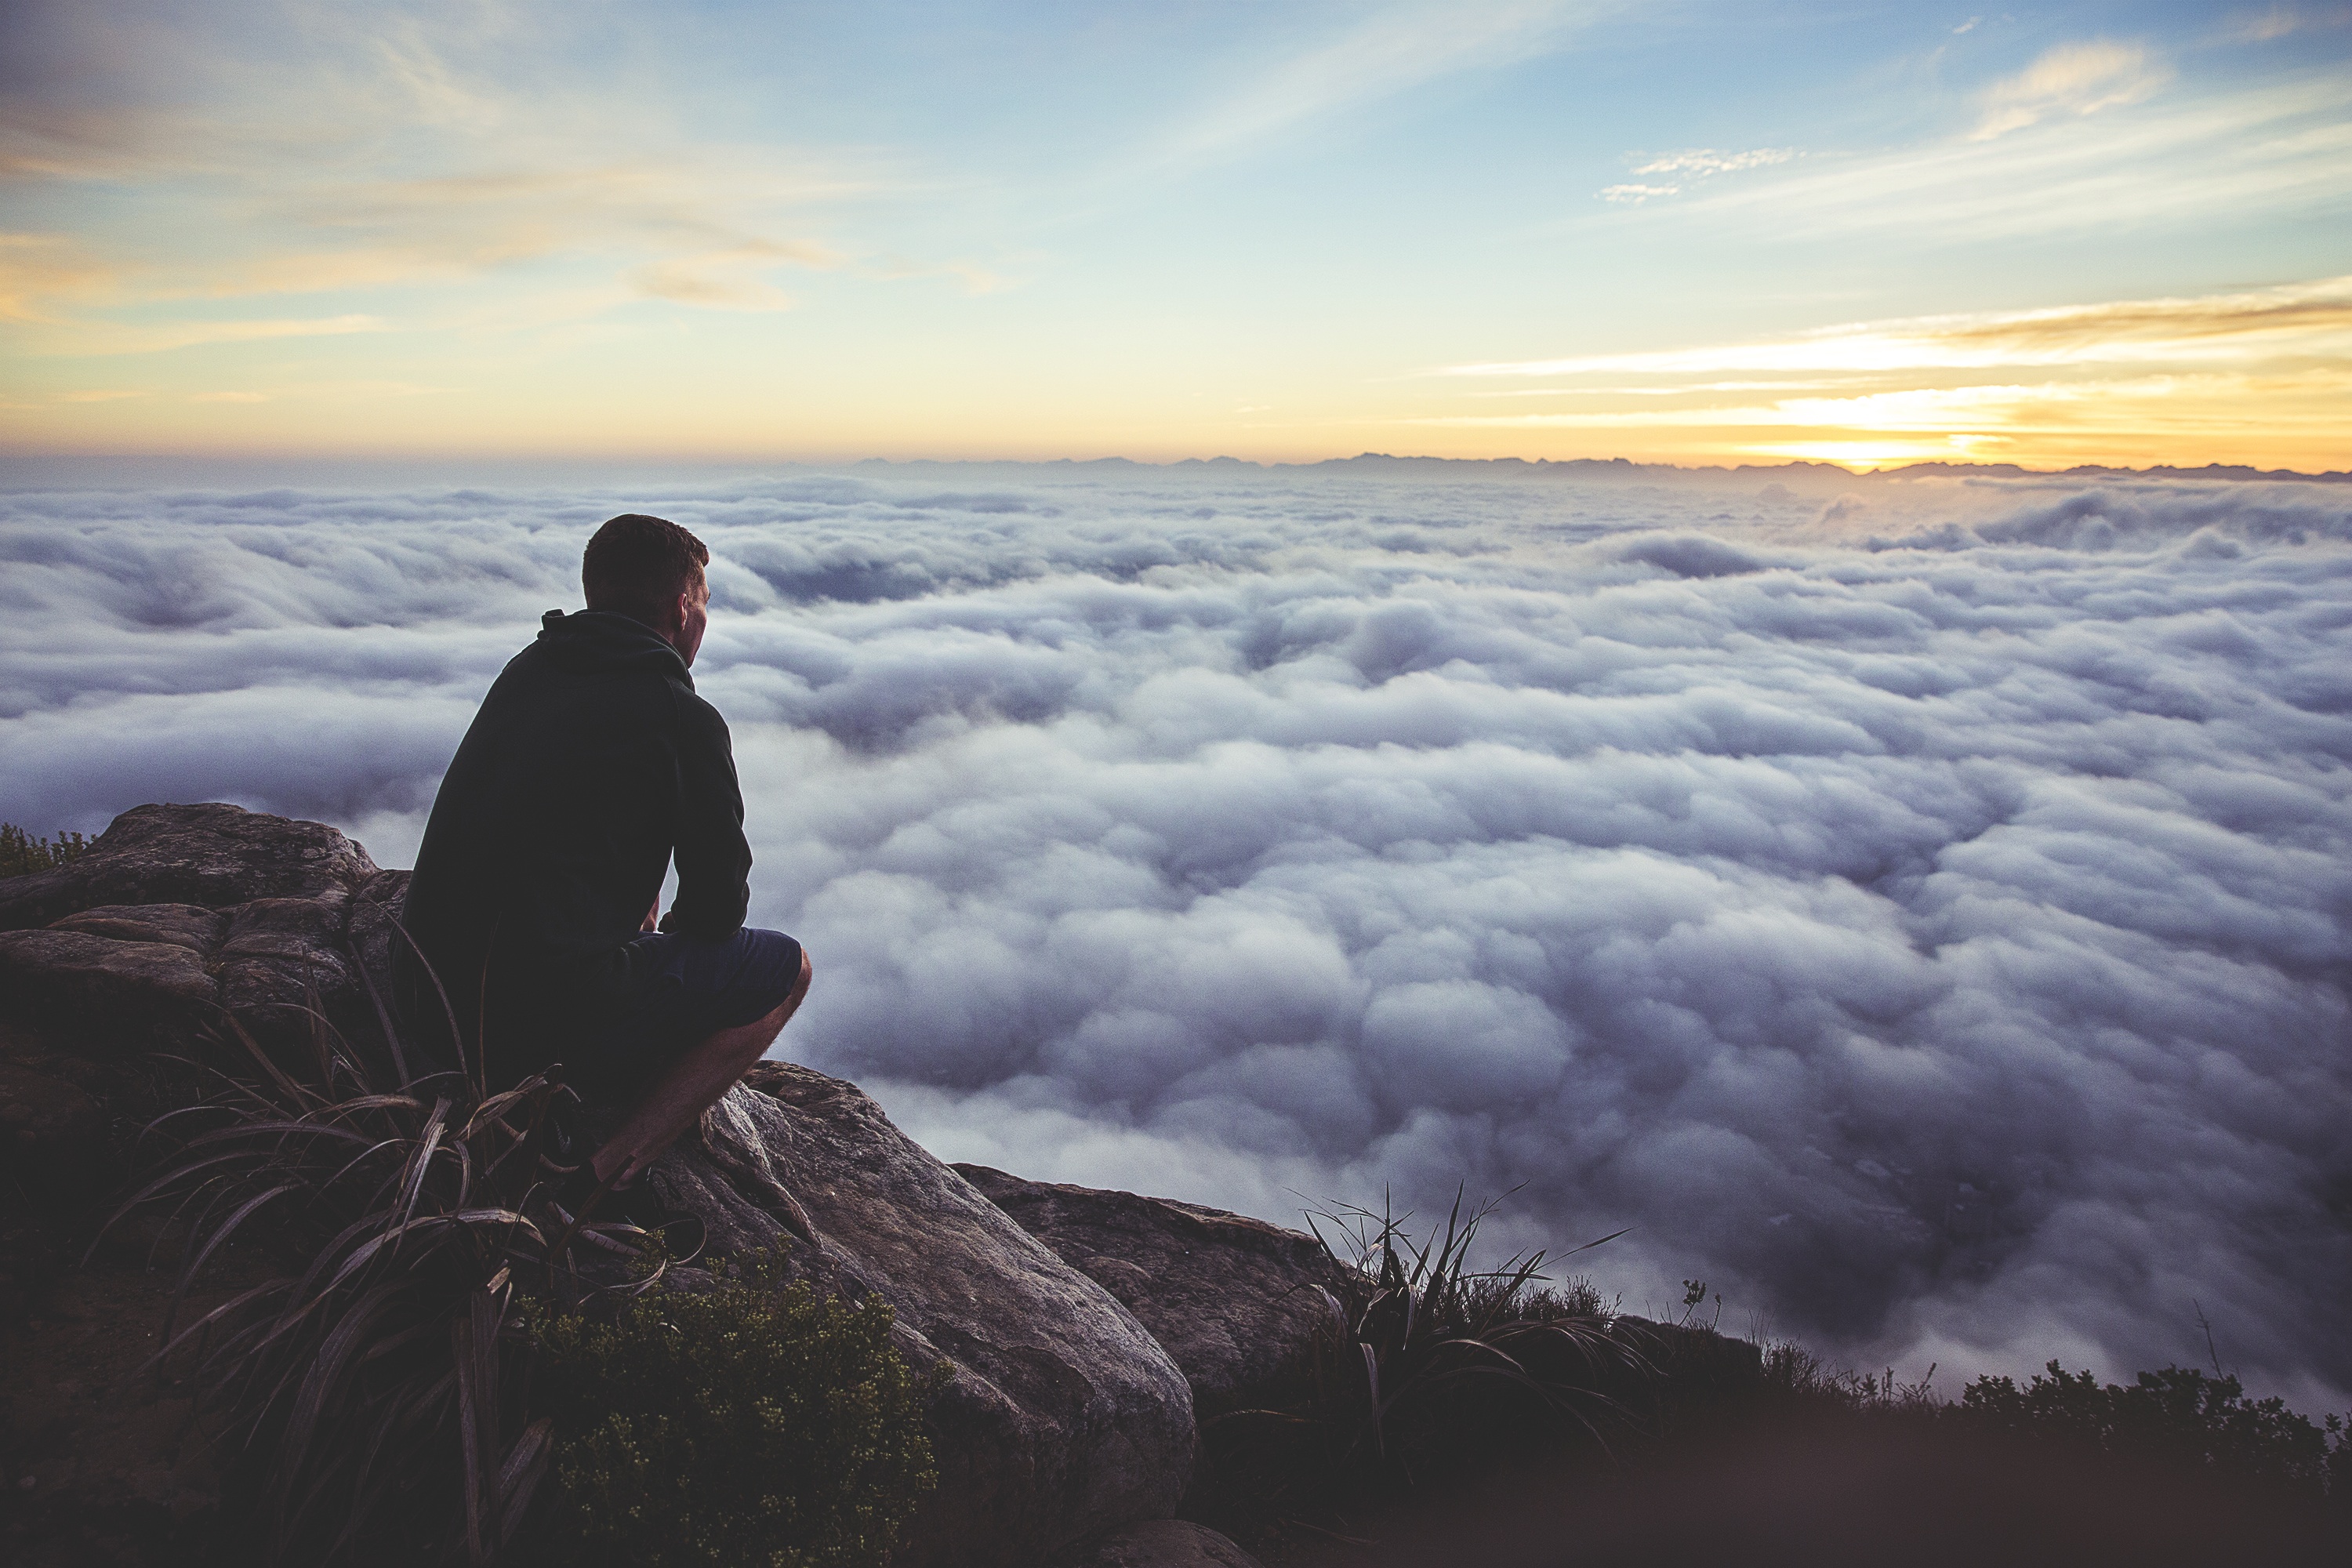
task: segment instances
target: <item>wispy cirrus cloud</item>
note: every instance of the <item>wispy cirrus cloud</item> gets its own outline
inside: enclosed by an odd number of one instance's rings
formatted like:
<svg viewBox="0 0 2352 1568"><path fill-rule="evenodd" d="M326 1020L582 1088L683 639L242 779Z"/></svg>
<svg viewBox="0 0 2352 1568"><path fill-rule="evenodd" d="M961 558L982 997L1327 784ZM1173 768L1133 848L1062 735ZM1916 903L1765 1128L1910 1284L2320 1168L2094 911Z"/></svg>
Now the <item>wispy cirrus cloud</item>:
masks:
<svg viewBox="0 0 2352 1568"><path fill-rule="evenodd" d="M1392 5L1264 69L1238 92L1214 102L1171 137L1158 153L1158 162L1181 165L1231 156L1298 125L1459 72L1504 64L1556 49L1576 29L1623 8L1616 0L1507 0L1475 8L1424 3Z"/></svg>
<svg viewBox="0 0 2352 1568"><path fill-rule="evenodd" d="M1597 193L1601 199L1616 204L1640 205L1651 199L1680 195L1685 181L1702 181L1716 175L1784 163L1797 155L1794 148L1764 148L1727 153L1711 149L1696 149L1657 156L1632 169L1635 176L1676 176L1677 184L1628 183L1606 186Z"/></svg>
<svg viewBox="0 0 2352 1568"><path fill-rule="evenodd" d="M287 35L267 5L230 4L201 27L35 0L21 20L31 42L6 78L10 103L0 116L0 176L36 195L104 186L115 199L89 205L73 232L0 240L0 317L38 325L30 353L105 353L355 330L353 310L327 312L332 326L284 321L154 322L155 307L173 301L344 294L358 310L412 330L447 327L475 310L540 321L553 298L592 316L644 299L702 308L766 310L790 303L774 277L783 269L838 267L845 255L814 236L815 207L863 200L886 182L870 155L699 139L679 126L675 102L621 87L592 69L531 78L512 69L517 37L531 27L528 7L442 10L425 0L332 17ZM109 222L110 210L139 211L141 222ZM238 40L259 31L270 41L247 51Z"/></svg>
<svg viewBox="0 0 2352 1568"><path fill-rule="evenodd" d="M2295 5L2280 4L2260 11L2241 12L2228 19L2221 35L2230 41L2242 43L2265 43L2315 29L2352 25L2352 5Z"/></svg>
<svg viewBox="0 0 2352 1568"><path fill-rule="evenodd" d="M2352 195L2352 80L2337 70L2310 68L2251 86L2201 86L2147 100L2136 95L2150 78L2115 76L2102 90L2087 68L2075 98L1979 100L1970 127L1908 144L1866 149L1811 148L1801 161L1693 189L1643 220L1756 229L1769 237L1842 237L1908 247L1949 244L1958 237L1979 244L2037 235L2135 230L2335 211Z"/></svg>
<svg viewBox="0 0 2352 1568"><path fill-rule="evenodd" d="M162 353L201 345L350 335L394 331L393 324L373 315L348 314L330 318L192 321L145 326L112 323L85 323L77 328L70 353L100 356Z"/></svg>
<svg viewBox="0 0 2352 1568"><path fill-rule="evenodd" d="M1640 205L1653 198L1670 196L1679 194L1679 185L1629 183L1605 186L1598 194L1602 200L1617 204Z"/></svg>
<svg viewBox="0 0 2352 1568"><path fill-rule="evenodd" d="M1786 163L1796 155L1793 148L1763 148L1736 153L1723 153L1709 149L1699 149L1663 155L1633 169L1636 175L1678 174L1700 177Z"/></svg>
<svg viewBox="0 0 2352 1568"><path fill-rule="evenodd" d="M1595 373L1710 374L1734 371L1863 372L1935 368L1974 368L2010 363L2146 362L2322 349L2341 353L2352 330L2352 275L2225 295L2118 301L2033 310L1843 324L1770 342L1450 366L1433 374L1454 376L1557 376Z"/></svg>
<svg viewBox="0 0 2352 1568"><path fill-rule="evenodd" d="M2022 72L1996 83L1983 94L1984 116L1970 139L1986 142L2052 117L2089 115L2107 108L2142 101L2172 79L2172 70L2152 58L2144 46L2101 39L2061 45L2046 52Z"/></svg>
<svg viewBox="0 0 2352 1568"><path fill-rule="evenodd" d="M1543 379L1559 384L1516 391L1518 395L1575 395L1584 406L1559 412L1425 415L1418 423L1468 427L1817 431L1821 441L1849 455L1862 436L1927 437L1946 445L2016 444L2020 459L2060 458L2095 440L2176 441L2192 431L2294 451L2316 467L2352 462L2341 438L2343 401L2352 391L2352 275L2221 295L2109 301L2033 310L1842 324L1774 341L1453 366L1433 374L1452 378ZM1778 391L1832 395L1726 401L1722 394ZM1804 455L1782 437L1772 437L1773 454Z"/></svg>

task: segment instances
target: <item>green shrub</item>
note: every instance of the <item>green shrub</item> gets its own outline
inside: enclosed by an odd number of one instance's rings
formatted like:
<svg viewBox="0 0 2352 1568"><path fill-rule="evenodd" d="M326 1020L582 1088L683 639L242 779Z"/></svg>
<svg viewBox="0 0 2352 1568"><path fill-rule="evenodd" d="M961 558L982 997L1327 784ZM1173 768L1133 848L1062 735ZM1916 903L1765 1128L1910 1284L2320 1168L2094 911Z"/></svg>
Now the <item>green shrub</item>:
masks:
<svg viewBox="0 0 2352 1568"><path fill-rule="evenodd" d="M73 860L89 848L89 842L79 833L60 832L53 840L29 835L15 824L0 823L0 878L13 877L49 869Z"/></svg>
<svg viewBox="0 0 2352 1568"><path fill-rule="evenodd" d="M2238 1379L2176 1367L2139 1373L2132 1385L2101 1384L2090 1372L2069 1373L2054 1360L2021 1389L2008 1376L1983 1376L1969 1385L1950 1415L1965 1426L2122 1455L2195 1464L2234 1478L2266 1481L2313 1493L2343 1487L2352 1449L2339 1417L2330 1415L2323 1426L2288 1408L2279 1397L2248 1400Z"/></svg>
<svg viewBox="0 0 2352 1568"><path fill-rule="evenodd" d="M901 1525L936 1480L923 1407L949 1369L918 1379L890 1342L891 1309L877 1299L852 1307L796 1284L778 1289L776 1260L761 1259L707 1294L663 1289L635 1299L608 1323L576 1316L541 1316L537 1325L541 1383L532 1404L557 1422L552 1495L542 1535L548 1562L652 1568L877 1568L887 1561Z"/></svg>

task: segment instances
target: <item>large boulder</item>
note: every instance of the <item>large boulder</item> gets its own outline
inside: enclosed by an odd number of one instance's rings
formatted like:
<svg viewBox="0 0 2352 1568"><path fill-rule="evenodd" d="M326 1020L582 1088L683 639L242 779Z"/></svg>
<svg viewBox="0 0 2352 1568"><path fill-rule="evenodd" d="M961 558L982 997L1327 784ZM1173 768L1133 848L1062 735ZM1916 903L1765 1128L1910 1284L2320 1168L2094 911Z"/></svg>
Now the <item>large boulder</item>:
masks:
<svg viewBox="0 0 2352 1568"><path fill-rule="evenodd" d="M377 868L357 844L327 825L250 812L231 804L148 805L121 813L81 857L48 870L0 880L0 931L49 925L67 914L105 905L181 904L219 910L269 897L339 900L376 876Z"/></svg>
<svg viewBox="0 0 2352 1568"><path fill-rule="evenodd" d="M930 1415L941 1480L894 1561L907 1568L950 1564L1028 1564L1087 1534L1172 1512L1191 1477L1194 1428L1191 1397L1179 1367L1118 1300L1057 1258L952 1170L897 1130L876 1103L852 1085L797 1066L768 1061L710 1111L697 1139L676 1147L650 1173L667 1201L705 1219L714 1252L784 1246L789 1273L846 1297L880 1296L893 1305L898 1345L919 1370L945 1359L956 1368Z"/></svg>
<svg viewBox="0 0 2352 1568"><path fill-rule="evenodd" d="M955 1170L1060 1258L1114 1294L1170 1352L1185 1374L1200 1417L1282 1403L1318 1331L1343 1326L1339 1308L1347 1271L1315 1237L1246 1216L1171 1199L1024 1180L991 1167L960 1163Z"/></svg>
<svg viewBox="0 0 2352 1568"><path fill-rule="evenodd" d="M1186 1377L1119 1300L1059 1258L947 1166L909 1140L856 1088L804 1068L764 1063L654 1168L656 1188L708 1225L714 1252L781 1248L788 1272L828 1291L889 1301L900 1347L919 1370L947 1362L955 1369L929 1413L940 1479L897 1557L904 1568L1024 1568L1087 1536L1171 1513L1190 1482L1195 1425ZM231 1015L265 1037L323 1016L361 1042L374 1037L374 996L384 994L405 872L383 871L334 829L220 805L141 807L121 816L84 857L61 868L0 882L1 1037L13 1026L37 1031L46 1055L0 1052L0 1124L14 1164L53 1160L58 1145L87 1131L100 1108L78 1097L68 1065L84 1055L120 1058L198 1035Z"/></svg>
<svg viewBox="0 0 2352 1568"><path fill-rule="evenodd" d="M332 827L215 804L144 806L124 812L79 858L47 871L0 880L0 975L10 1017L81 1037L93 1054L182 1041L233 1011L256 1033L297 1036L308 1033L315 1015L344 1031L367 1029L374 1011L351 953L363 926L378 955L388 951L379 931L405 884L405 873L381 871L360 847Z"/></svg>

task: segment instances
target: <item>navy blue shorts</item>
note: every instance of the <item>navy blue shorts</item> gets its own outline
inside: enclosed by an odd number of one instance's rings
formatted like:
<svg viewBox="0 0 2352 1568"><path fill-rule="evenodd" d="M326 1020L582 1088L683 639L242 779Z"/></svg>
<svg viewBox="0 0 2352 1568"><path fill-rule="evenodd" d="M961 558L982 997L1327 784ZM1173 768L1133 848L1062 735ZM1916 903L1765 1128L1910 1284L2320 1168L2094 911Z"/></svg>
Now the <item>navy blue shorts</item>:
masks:
<svg viewBox="0 0 2352 1568"><path fill-rule="evenodd" d="M559 1047L563 1078L592 1103L618 1101L640 1092L678 1056L715 1033L755 1022L782 1004L799 983L803 952L797 940L778 931L745 927L719 942L661 932L645 933L629 943L627 963L639 1001L604 1026L592 1025Z"/></svg>

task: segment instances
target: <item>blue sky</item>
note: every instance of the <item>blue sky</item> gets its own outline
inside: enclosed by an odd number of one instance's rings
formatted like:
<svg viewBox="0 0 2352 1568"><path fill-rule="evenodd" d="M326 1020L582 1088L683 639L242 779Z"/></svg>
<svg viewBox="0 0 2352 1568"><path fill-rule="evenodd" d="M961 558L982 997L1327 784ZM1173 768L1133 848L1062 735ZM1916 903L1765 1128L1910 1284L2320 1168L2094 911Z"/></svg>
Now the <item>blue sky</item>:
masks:
<svg viewBox="0 0 2352 1568"><path fill-rule="evenodd" d="M8 342L4 441L16 450L558 452L752 456L1326 456L1362 449L1557 457L2265 462L2342 467L2352 310L2352 7L2109 5L1993 12L1887 5L537 5L273 4L36 5L7 71L0 331ZM1804 343L1912 344L1826 370Z"/></svg>

